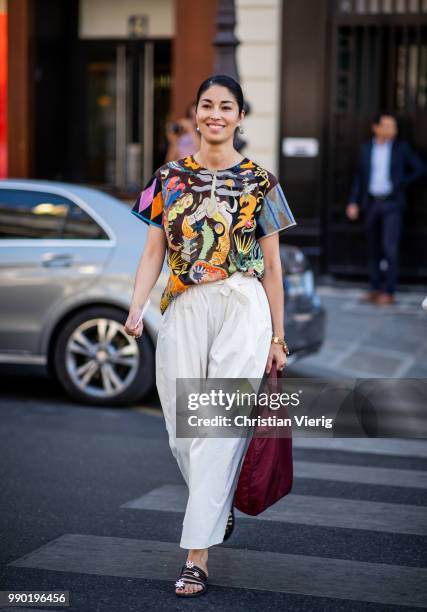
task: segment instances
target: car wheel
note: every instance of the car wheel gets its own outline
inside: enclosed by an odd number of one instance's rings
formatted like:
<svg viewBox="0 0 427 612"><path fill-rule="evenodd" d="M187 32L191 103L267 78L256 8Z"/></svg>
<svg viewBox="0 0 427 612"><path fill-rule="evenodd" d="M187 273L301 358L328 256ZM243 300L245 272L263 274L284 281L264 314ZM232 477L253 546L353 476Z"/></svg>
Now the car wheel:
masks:
<svg viewBox="0 0 427 612"><path fill-rule="evenodd" d="M65 323L59 333L54 350L54 363L57 376L65 391L76 400L87 404L109 406L129 404L152 390L155 380L155 369L154 348L145 331L139 340L129 336L124 329L125 315L123 311L112 307L92 307L78 313Z"/></svg>

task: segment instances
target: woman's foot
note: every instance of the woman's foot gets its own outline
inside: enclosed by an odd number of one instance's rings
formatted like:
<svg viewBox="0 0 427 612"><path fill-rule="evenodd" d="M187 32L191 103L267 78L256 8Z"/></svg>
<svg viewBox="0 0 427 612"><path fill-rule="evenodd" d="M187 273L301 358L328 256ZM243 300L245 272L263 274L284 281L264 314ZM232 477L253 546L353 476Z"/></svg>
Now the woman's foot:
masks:
<svg viewBox="0 0 427 612"><path fill-rule="evenodd" d="M199 549L197 550L190 550L188 554L186 565L186 569L192 570L189 572L184 572L188 575L177 581L176 585L180 583L180 586L176 586L176 594L183 595L196 593L204 589L204 585L199 582L205 578L197 569L201 569L205 574L207 579L208 573L207 565L208 559L208 549ZM189 575L193 572L194 578Z"/></svg>

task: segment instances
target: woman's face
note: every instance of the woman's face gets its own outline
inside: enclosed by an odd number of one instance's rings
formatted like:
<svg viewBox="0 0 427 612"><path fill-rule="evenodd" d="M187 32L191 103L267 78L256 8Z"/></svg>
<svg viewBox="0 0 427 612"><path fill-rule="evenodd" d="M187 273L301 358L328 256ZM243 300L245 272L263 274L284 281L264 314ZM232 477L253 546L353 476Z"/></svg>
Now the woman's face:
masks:
<svg viewBox="0 0 427 612"><path fill-rule="evenodd" d="M201 95L197 106L196 119L201 135L207 142L214 144L222 143L233 139L235 130L243 117L243 110L240 116L237 102L232 93L225 87L217 85L213 85Z"/></svg>

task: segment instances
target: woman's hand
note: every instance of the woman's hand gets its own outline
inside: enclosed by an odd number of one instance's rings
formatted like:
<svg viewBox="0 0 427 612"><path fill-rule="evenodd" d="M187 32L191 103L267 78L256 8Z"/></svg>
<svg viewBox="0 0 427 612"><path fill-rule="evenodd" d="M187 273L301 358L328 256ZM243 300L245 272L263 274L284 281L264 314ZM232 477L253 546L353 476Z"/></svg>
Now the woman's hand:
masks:
<svg viewBox="0 0 427 612"><path fill-rule="evenodd" d="M346 214L349 219L353 221L353 220L357 220L359 216L359 205L356 203L349 203L346 208Z"/></svg>
<svg viewBox="0 0 427 612"><path fill-rule="evenodd" d="M168 123L166 127L166 137L169 145L176 146L178 142L180 135L176 133L172 127L172 123Z"/></svg>
<svg viewBox="0 0 427 612"><path fill-rule="evenodd" d="M137 309L131 309L130 311L124 327L125 331L127 334L136 338L140 337L142 335L144 326L142 319L136 328L135 325L139 317L140 313Z"/></svg>
<svg viewBox="0 0 427 612"><path fill-rule="evenodd" d="M286 364L287 360L287 356L283 349L281 345L278 345L272 342L270 349L267 361L266 372L268 374L270 373L273 361L275 361L277 370L279 371L283 370Z"/></svg>

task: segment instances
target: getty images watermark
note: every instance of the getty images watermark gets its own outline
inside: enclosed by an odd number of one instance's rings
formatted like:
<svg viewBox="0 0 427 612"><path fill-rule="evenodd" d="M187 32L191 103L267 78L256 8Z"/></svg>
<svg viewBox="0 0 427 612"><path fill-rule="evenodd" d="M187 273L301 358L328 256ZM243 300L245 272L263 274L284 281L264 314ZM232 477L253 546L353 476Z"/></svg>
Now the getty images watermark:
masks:
<svg viewBox="0 0 427 612"><path fill-rule="evenodd" d="M264 392L260 394L236 391L232 393L225 392L221 389L211 389L210 392L190 393L188 397L188 410L196 411L203 407L220 407L227 413L223 415L217 414L211 417L201 416L194 414L188 416L188 422L190 426L216 426L221 425L229 427L233 424L238 427L253 426L291 427L293 423L298 427L324 427L331 430L334 419L323 416L313 418L306 415L295 414L291 417L279 416L273 411L278 411L284 407L299 407L301 400L300 395L302 391L295 392L291 394L285 392L268 394ZM267 407L271 413L259 414L252 416L237 413L232 416L226 415L234 407L250 406Z"/></svg>
<svg viewBox="0 0 427 612"><path fill-rule="evenodd" d="M249 436L280 437L298 436L427 438L427 379L348 379L330 380L320 379L282 378L274 380L265 377L261 379L177 379L176 429L177 437L244 437Z"/></svg>

